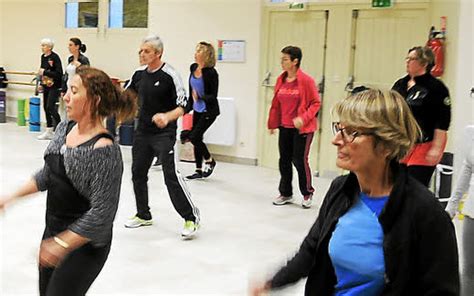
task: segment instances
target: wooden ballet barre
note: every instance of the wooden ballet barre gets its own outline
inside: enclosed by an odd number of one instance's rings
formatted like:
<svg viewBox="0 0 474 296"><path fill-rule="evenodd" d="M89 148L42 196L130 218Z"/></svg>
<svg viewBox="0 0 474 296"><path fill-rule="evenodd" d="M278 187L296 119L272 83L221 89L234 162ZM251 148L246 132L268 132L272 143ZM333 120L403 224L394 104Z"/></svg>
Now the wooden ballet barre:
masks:
<svg viewBox="0 0 474 296"><path fill-rule="evenodd" d="M32 75L36 76L37 74L37 72L33 72L17 71L1 71L4 73L14 75Z"/></svg>
<svg viewBox="0 0 474 296"><path fill-rule="evenodd" d="M5 84L6 82L9 86L10 84L21 85L34 86L37 84L29 82L13 81L5 81Z"/></svg>

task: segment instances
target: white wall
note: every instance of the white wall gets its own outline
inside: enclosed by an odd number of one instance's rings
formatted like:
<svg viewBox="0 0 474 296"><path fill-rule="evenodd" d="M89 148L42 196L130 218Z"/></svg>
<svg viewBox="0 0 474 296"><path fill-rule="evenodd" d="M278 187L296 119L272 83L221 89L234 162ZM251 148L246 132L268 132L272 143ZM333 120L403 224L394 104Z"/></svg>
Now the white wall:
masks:
<svg viewBox="0 0 474 296"><path fill-rule="evenodd" d="M217 39L241 39L246 41L246 61L242 63L218 63L217 68L220 75L220 83L219 96L235 98L237 113L237 134L236 145L232 147L218 146L211 147L212 152L229 156L256 159L256 134L257 112L261 0L198 0L149 0L149 29L107 30L104 22L107 18L107 0L100 0L101 16L106 16L99 21L99 29L64 29L64 0L0 0L4 3L1 11L0 26L3 30L0 45L0 59L7 69L19 71L35 71L39 66L41 52L38 41L44 37L51 37L57 42L54 51L61 56L64 64L68 55L67 42L70 37L78 36L89 46L86 54L90 59L92 65L103 69L110 75L125 79L129 77L138 64L138 51L140 40L150 32L158 34L164 39L164 59L176 68L186 82L189 72L189 65L193 60L193 55L196 43L202 40L207 40L217 45ZM6 92L9 99L7 107L7 116L16 116L15 98L32 96L32 87L12 87ZM19 76L11 77L16 80L27 78Z"/></svg>
<svg viewBox="0 0 474 296"><path fill-rule="evenodd" d="M454 161L456 173L459 169L462 161L462 157L455 157L461 155L464 148L465 138L464 129L466 125L470 125L474 124L474 97L469 97L469 91L474 85L474 60L473 56L474 50L474 23L473 19L474 11L474 5L472 0L461 0L460 7L458 45L456 85L453 91L453 95L455 102L453 112L454 116L452 121L454 133L454 145L455 161Z"/></svg>

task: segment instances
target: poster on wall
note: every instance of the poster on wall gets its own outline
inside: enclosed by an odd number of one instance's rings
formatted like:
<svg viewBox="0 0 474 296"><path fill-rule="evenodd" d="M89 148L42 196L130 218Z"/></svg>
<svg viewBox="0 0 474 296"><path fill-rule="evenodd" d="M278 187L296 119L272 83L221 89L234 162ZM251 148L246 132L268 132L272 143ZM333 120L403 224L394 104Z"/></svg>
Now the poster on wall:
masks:
<svg viewBox="0 0 474 296"><path fill-rule="evenodd" d="M217 60L220 62L245 62L245 40L218 40L218 53Z"/></svg>

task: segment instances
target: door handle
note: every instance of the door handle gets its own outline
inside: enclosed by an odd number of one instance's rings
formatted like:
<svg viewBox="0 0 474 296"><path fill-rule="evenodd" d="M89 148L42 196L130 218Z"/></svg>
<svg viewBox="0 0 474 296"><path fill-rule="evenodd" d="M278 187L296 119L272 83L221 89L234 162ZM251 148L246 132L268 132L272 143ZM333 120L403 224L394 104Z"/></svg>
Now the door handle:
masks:
<svg viewBox="0 0 474 296"><path fill-rule="evenodd" d="M323 75L319 83L318 84L318 89L320 94L323 95L325 90L325 76Z"/></svg>
<svg viewBox="0 0 474 296"><path fill-rule="evenodd" d="M470 97L473 98L474 96L474 87L472 87L470 91Z"/></svg>
<svg viewBox="0 0 474 296"><path fill-rule="evenodd" d="M269 72L266 72L265 77L262 82L262 86L269 86L270 83L271 71L267 71Z"/></svg>

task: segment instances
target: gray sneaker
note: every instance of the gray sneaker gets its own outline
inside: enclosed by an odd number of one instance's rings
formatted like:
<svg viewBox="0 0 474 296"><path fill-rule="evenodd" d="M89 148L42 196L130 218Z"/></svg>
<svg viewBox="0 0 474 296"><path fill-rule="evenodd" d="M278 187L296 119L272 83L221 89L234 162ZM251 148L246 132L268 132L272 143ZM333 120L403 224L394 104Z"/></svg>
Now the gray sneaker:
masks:
<svg viewBox="0 0 474 296"><path fill-rule="evenodd" d="M149 226L153 224L153 220L151 219L148 220L142 219L135 215L129 219L128 219L124 225L127 228L137 228L143 226Z"/></svg>
<svg viewBox="0 0 474 296"><path fill-rule="evenodd" d="M199 224L192 221L185 221L184 227L181 233L182 238L185 239L193 239L196 233L199 228Z"/></svg>
<svg viewBox="0 0 474 296"><path fill-rule="evenodd" d="M304 196L304 197L302 201L302 207L306 209L311 208L312 204L312 194L311 194Z"/></svg>
<svg viewBox="0 0 474 296"><path fill-rule="evenodd" d="M273 204L276 205L284 205L288 203L292 203L293 201L293 197L291 196L287 197L280 195L273 200Z"/></svg>

